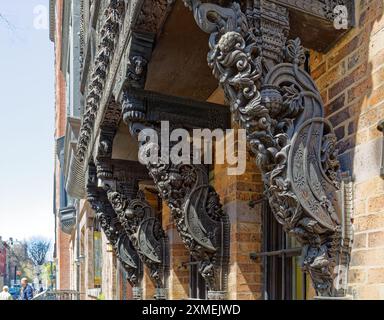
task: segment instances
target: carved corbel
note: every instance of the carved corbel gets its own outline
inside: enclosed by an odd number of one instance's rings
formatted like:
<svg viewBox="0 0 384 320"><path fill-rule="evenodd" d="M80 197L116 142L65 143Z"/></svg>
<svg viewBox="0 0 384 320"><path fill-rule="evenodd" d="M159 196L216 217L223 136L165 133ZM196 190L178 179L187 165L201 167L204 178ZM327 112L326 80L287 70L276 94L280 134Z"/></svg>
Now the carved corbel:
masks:
<svg viewBox="0 0 384 320"><path fill-rule="evenodd" d="M96 160L98 185L103 188L109 202L114 211L121 226L143 264L150 270L150 277L154 281L156 288L155 299L159 300L166 299L165 284L165 276L167 272L168 259L167 252L167 239L160 222L153 209L145 199L143 193L138 191L138 185L139 181L148 179L148 174L144 167L137 162L127 161L118 161L112 160L112 150L114 131L107 129L101 129Z"/></svg>
<svg viewBox="0 0 384 320"><path fill-rule="evenodd" d="M141 291L140 285L142 277L142 266L137 252L134 248L129 238L126 234L121 224L108 199L105 191L97 186L97 180L96 167L93 163L88 166L87 199L91 205L96 214L96 218L112 247L117 257L120 261L127 274L127 280L133 288L134 295L134 299L140 300L142 298L140 293Z"/></svg>
<svg viewBox="0 0 384 320"><path fill-rule="evenodd" d="M313 80L303 69L305 55L299 39L287 40L289 28L288 10L272 1L265 0L253 2L244 9L235 1L227 8L195 0L184 0L185 4L192 9L196 21L200 28L210 34L208 62L225 93L234 117L247 132L247 139L262 173L266 194L275 217L283 226L286 232L296 237L303 246L303 268L310 274L315 290L319 296L336 297L345 295L347 287L337 285L344 267L348 268L350 249L344 246L342 218L344 216L339 163L337 159L336 140L332 126L324 117L324 108L320 94Z"/></svg>
<svg viewBox="0 0 384 320"><path fill-rule="evenodd" d="M116 191L108 186L107 191L109 201L117 214L122 225L126 233L129 237L140 258L143 263L150 271L150 277L153 281L156 287L155 299L160 300L166 299L165 284L165 276L167 272L167 239L160 222L156 216L153 209L145 199L143 193L138 192L137 195L124 193Z"/></svg>
<svg viewBox="0 0 384 320"><path fill-rule="evenodd" d="M225 299L227 291L227 280L229 256L229 218L223 211L220 199L214 188L209 184L207 167L200 165L167 165L159 163L157 164L148 164L147 167L158 189L160 195L169 207L177 230L184 244L194 258L199 264L199 272L205 280L208 287L208 299Z"/></svg>
<svg viewBox="0 0 384 320"><path fill-rule="evenodd" d="M150 163L146 165L150 175L154 181L160 196L169 206L177 230L186 248L199 264L199 271L205 280L208 288L208 299L225 299L227 291L227 281L229 257L229 242L230 226L229 219L222 209L219 197L215 190L209 183L207 167L203 165L185 164L175 165L171 163L164 163L160 160L156 163ZM138 135L141 131L150 128L141 122L132 122L135 105L130 102L125 103L130 105L129 112L122 117L127 120L132 135ZM154 145L149 142L144 142L141 146L141 152L145 153L149 150L157 150L162 146ZM152 125L151 129L159 130L156 125ZM129 98L129 93L124 97ZM140 108L140 104L136 106Z"/></svg>
<svg viewBox="0 0 384 320"><path fill-rule="evenodd" d="M131 86L136 87L142 88L144 85L147 71L147 67L148 61L142 56L134 56L130 58L130 59L127 72L127 78Z"/></svg>

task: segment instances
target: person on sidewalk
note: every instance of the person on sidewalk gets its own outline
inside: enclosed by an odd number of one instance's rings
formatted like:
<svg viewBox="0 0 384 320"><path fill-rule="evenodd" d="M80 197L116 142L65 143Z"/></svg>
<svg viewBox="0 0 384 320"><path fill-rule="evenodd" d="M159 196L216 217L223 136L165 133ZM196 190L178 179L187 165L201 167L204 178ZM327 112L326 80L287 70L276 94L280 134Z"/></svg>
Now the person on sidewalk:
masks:
<svg viewBox="0 0 384 320"><path fill-rule="evenodd" d="M28 280L27 278L23 278L22 280L21 278L21 284L22 288L21 295L21 300L32 300L33 298L33 293L34 291L32 287L28 282Z"/></svg>
<svg viewBox="0 0 384 320"><path fill-rule="evenodd" d="M12 296L9 292L9 288L8 286L4 286L2 292L0 294L0 301L11 300L13 300Z"/></svg>

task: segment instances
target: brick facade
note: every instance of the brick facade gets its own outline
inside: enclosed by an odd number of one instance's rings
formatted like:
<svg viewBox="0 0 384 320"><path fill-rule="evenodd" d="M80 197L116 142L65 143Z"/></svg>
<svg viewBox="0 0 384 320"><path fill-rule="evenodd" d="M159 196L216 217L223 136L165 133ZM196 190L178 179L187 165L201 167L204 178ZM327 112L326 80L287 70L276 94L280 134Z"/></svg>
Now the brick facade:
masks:
<svg viewBox="0 0 384 320"><path fill-rule="evenodd" d="M384 31L383 2L378 0L361 0L357 6L357 27L353 29L334 46L327 54L311 52L311 64L312 74L320 90L325 103L326 115L335 127L342 169L353 174L355 189L355 209L354 228L355 234L349 278L351 292L356 299L384 299L384 256L383 252L384 240L384 182L379 175L379 166L381 155L381 145L382 133L377 130L378 122L384 118Z"/></svg>
<svg viewBox="0 0 384 320"><path fill-rule="evenodd" d="M260 260L252 261L250 258L250 252L260 252L262 240L261 215L261 210L260 206L253 206L252 203L258 200L262 197L263 187L261 175L256 165L255 159L248 152L247 156L246 171L243 175L235 176L231 176L227 175L228 164L221 165L215 164L213 172L213 184L220 197L224 210L229 216L231 225L230 234L230 256L228 282L228 298L233 300L242 299L260 299L262 295L262 264ZM224 96L222 90L216 90L212 96L207 100L210 102L224 104ZM238 143L237 136L233 140ZM236 128L235 123L232 128Z"/></svg>
<svg viewBox="0 0 384 320"><path fill-rule="evenodd" d="M65 135L66 117L65 81L63 73L60 68L61 64L62 25L63 0L57 0L56 5L57 15L55 33L55 80L56 78L55 89L56 98L55 105L55 138L57 139ZM69 263L70 259L69 250L69 246L70 236L62 232L58 221L60 220L56 219L56 249L57 272L56 283L57 289L70 289L70 267ZM60 183L56 183L56 207L60 208ZM56 181L60 182L60 162L56 159L55 164Z"/></svg>
<svg viewBox="0 0 384 320"><path fill-rule="evenodd" d="M171 217L169 208L163 203L162 215L163 228L168 236L169 250L170 261L169 262L170 269L168 279L168 299L185 299L189 297L189 271L187 263L190 261L190 255L182 242Z"/></svg>

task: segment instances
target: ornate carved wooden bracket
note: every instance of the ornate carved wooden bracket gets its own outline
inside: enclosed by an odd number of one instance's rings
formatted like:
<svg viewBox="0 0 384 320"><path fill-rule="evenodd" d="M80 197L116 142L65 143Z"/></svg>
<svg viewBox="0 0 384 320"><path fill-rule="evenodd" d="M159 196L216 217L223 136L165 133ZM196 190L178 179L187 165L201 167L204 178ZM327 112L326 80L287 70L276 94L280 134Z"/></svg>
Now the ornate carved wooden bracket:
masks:
<svg viewBox="0 0 384 320"><path fill-rule="evenodd" d="M150 163L147 166L150 175L153 179L161 197L169 206L177 230L184 244L191 254L199 263L199 271L206 281L209 289L208 299L224 299L227 291L227 279L229 256L229 238L230 228L228 216L223 212L219 197L214 189L209 183L207 167L202 165L172 164L165 164L160 161L154 164ZM150 127L158 131L159 121L169 121L174 128L227 128L229 124L229 116L224 107L211 104L204 104L143 91L130 89L125 92L123 104L123 118L130 127L132 134L137 134L142 130ZM150 143L142 144L142 151L152 147ZM201 117L202 112L206 117Z"/></svg>
<svg viewBox="0 0 384 320"><path fill-rule="evenodd" d="M200 28L210 34L208 62L225 93L235 118L247 132L247 139L262 173L266 191L274 215L288 233L296 237L303 246L303 267L310 275L317 294L321 296L341 296L345 294L345 286L339 287L336 280L340 274L341 266L348 267L349 257L349 247L345 248L343 236L341 219L343 215L339 163L337 159L336 140L332 126L324 117L323 103L318 90L313 80L302 68L305 58L304 51L299 39L287 40L289 29L288 9L272 1L263 0L252 2L245 15L237 2L233 2L226 8L196 0L184 0L192 10L196 21Z"/></svg>
<svg viewBox="0 0 384 320"><path fill-rule="evenodd" d="M209 184L207 168L201 165L169 165L158 163L156 164L148 164L147 167L158 189L160 195L169 207L177 230L183 242L190 253L199 263L199 271L208 285L208 299L225 299L227 288L227 280L229 256L229 239L230 229L229 218L224 212L218 195L213 187Z"/></svg>
<svg viewBox="0 0 384 320"><path fill-rule="evenodd" d="M136 292L135 299L142 299L141 295L136 293L140 291L140 285L142 277L142 266L137 252L134 248L129 238L126 234L116 214L108 200L106 192L102 188L98 187L97 182L96 166L92 163L88 166L87 199L96 213L96 217L109 242L112 246L116 255L127 273L129 282L134 289L132 290Z"/></svg>
<svg viewBox="0 0 384 320"><path fill-rule="evenodd" d="M156 216L153 209L148 203L141 192L138 192L137 195L124 193L120 191L113 191L120 189L107 186L108 181L103 185L107 187L108 198L119 218L127 235L129 236L143 263L150 271L150 276L156 286L155 298L158 300L166 299L165 284L165 276L167 272L167 263L168 259L167 246L167 240L160 221Z"/></svg>
<svg viewBox="0 0 384 320"><path fill-rule="evenodd" d="M103 128L100 133L99 143L96 158L98 185L103 188L107 195L107 199L112 207L122 228L129 239L144 265L148 267L150 271L150 275L156 286L156 290L155 299L166 299L165 284L165 278L168 262L167 239L160 222L153 209L144 198L144 195L138 191L138 184L139 180L148 180L148 173L145 167L136 162L130 161L126 161L112 160L112 148L115 131L110 128Z"/></svg>

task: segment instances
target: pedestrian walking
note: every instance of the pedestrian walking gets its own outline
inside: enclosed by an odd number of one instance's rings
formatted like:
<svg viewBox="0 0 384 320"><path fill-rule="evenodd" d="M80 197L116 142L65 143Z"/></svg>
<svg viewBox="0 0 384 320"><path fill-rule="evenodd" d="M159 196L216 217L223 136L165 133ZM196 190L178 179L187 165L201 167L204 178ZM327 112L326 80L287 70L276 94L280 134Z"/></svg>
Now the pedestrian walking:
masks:
<svg viewBox="0 0 384 320"><path fill-rule="evenodd" d="M21 300L32 300L33 298L34 291L32 287L28 282L28 280L27 278L23 278L22 280L21 278L21 284L22 288L21 295Z"/></svg>
<svg viewBox="0 0 384 320"><path fill-rule="evenodd" d="M0 299L1 301L8 300L13 300L12 296L9 292L9 288L8 286L4 286L2 292L0 294Z"/></svg>

